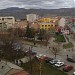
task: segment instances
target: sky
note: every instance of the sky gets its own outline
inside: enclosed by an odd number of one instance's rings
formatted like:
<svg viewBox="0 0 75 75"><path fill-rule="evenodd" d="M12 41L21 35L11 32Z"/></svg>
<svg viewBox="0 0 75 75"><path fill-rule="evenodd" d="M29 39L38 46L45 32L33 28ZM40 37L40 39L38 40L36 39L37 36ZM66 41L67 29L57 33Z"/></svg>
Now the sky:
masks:
<svg viewBox="0 0 75 75"><path fill-rule="evenodd" d="M75 0L0 0L0 9L3 9L12 7L16 7L28 9L54 9L65 8L69 8L74 7L75 1Z"/></svg>

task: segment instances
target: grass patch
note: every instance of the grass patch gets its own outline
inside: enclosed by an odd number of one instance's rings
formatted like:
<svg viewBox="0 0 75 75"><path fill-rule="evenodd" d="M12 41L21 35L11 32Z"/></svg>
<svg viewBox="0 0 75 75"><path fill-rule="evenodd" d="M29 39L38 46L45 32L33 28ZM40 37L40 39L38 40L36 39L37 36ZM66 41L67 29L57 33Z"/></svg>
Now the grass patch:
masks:
<svg viewBox="0 0 75 75"><path fill-rule="evenodd" d="M59 42L66 42L66 41L63 35L57 34L59 35L55 35L56 40L54 41Z"/></svg>
<svg viewBox="0 0 75 75"><path fill-rule="evenodd" d="M69 43L63 45L64 50L65 49L74 47L73 46L73 45L70 41Z"/></svg>
<svg viewBox="0 0 75 75"><path fill-rule="evenodd" d="M54 67L45 63L46 62L42 62L42 75L68 75L62 71L61 71ZM40 71L39 67L40 67L39 64L40 66L40 62L36 59L35 59L33 60L32 61L32 75L40 75ZM30 63L30 62L23 64L22 66L26 71L30 73L30 65L29 67Z"/></svg>

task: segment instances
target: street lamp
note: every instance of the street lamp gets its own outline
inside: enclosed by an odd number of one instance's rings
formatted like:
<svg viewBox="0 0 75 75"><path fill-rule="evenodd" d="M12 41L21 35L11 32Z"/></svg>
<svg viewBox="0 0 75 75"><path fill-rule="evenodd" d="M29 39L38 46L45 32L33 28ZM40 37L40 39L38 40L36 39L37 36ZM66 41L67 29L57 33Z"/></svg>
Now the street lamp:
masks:
<svg viewBox="0 0 75 75"><path fill-rule="evenodd" d="M44 58L46 55L43 56L41 53L39 56L37 56L40 62L40 68L39 66L40 71L40 75L42 75L42 63L44 59Z"/></svg>

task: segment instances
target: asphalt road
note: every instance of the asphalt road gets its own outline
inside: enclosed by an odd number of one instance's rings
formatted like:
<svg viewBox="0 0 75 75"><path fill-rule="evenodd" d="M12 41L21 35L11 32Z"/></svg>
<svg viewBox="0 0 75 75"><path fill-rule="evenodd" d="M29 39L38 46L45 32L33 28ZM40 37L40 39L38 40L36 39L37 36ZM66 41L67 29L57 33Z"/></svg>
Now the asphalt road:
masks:
<svg viewBox="0 0 75 75"><path fill-rule="evenodd" d="M52 58L54 58L54 56L51 51L51 49L49 49L49 46L52 46L56 43L53 42L54 38L51 38L49 42L51 43L46 47L47 46L43 46L41 47L40 45L36 45L36 47L34 46L32 47L33 44L28 42L29 43L25 42L27 43L23 42L23 48L24 46L23 51L29 50L29 46L31 49L31 50L37 53L37 55L42 54ZM74 70L73 70L67 73L70 75L72 75L73 71L75 71L75 63L69 62L66 60L67 56L67 53L70 57L75 51L70 51L63 49L62 50L62 45L60 45L60 49L61 49L60 53L58 54L56 58L64 62L65 64L72 65L74 66ZM70 41L74 43L74 47L75 45L75 43L70 37L69 35Z"/></svg>

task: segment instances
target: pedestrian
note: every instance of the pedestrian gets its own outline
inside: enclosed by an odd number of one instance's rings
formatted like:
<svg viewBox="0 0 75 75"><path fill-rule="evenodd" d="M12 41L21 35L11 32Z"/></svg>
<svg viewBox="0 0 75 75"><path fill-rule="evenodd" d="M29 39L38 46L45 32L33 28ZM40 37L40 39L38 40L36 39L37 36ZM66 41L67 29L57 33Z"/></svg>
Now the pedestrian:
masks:
<svg viewBox="0 0 75 75"><path fill-rule="evenodd" d="M67 53L67 57L68 59L68 55Z"/></svg>
<svg viewBox="0 0 75 75"><path fill-rule="evenodd" d="M49 48L50 50L50 45Z"/></svg>

